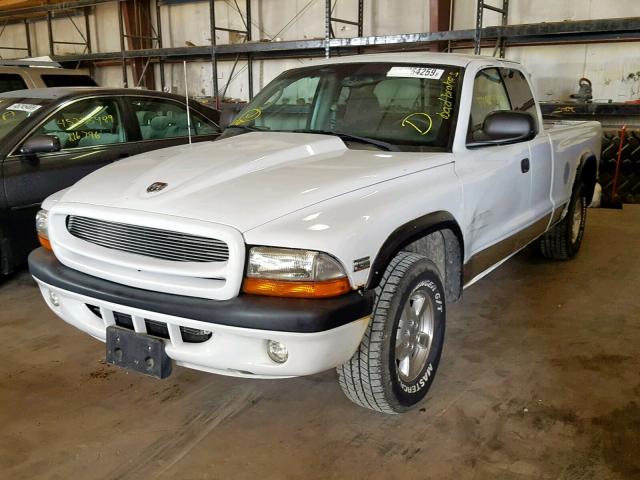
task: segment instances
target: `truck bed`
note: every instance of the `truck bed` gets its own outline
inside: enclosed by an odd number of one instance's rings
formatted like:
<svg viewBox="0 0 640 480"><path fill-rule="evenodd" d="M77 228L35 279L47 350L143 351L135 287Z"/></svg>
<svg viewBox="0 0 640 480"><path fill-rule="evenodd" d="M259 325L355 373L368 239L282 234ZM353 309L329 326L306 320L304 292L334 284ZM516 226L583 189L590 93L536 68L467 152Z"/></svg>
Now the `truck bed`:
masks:
<svg viewBox="0 0 640 480"><path fill-rule="evenodd" d="M561 130L573 127L582 125L595 124L600 124L594 121L580 120L553 119L548 118L544 118L543 123L544 129L548 132Z"/></svg>

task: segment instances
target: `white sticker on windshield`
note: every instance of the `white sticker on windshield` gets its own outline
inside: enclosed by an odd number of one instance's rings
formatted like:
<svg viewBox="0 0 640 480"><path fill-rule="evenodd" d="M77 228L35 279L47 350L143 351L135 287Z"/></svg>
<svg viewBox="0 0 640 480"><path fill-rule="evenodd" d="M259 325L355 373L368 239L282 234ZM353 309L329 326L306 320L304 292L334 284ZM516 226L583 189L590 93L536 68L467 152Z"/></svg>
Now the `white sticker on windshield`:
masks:
<svg viewBox="0 0 640 480"><path fill-rule="evenodd" d="M394 66L387 73L387 77L399 77L418 78L439 80L444 72L444 69L441 69L426 67Z"/></svg>
<svg viewBox="0 0 640 480"><path fill-rule="evenodd" d="M28 104L22 103L17 103L11 105L7 107L7 110L22 111L30 113L32 113L41 108L41 105Z"/></svg>

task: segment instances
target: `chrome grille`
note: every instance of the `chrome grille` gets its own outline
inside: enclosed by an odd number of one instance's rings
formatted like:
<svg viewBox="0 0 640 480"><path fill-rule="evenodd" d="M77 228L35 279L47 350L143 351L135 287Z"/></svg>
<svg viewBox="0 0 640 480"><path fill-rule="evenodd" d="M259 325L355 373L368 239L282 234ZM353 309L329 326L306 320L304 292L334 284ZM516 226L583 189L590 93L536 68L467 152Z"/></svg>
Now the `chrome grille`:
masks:
<svg viewBox="0 0 640 480"><path fill-rule="evenodd" d="M70 234L85 241L107 248L170 261L183 262L222 262L229 260L229 252L227 244L221 240L154 228L101 220L71 215L67 217L67 229Z"/></svg>

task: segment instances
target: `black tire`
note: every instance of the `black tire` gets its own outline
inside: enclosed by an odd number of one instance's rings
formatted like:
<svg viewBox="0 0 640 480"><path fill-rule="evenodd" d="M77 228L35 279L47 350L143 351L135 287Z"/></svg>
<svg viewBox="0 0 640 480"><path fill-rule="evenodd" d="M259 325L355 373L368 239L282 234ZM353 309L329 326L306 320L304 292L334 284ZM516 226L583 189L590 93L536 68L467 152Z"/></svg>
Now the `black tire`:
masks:
<svg viewBox="0 0 640 480"><path fill-rule="evenodd" d="M9 243L9 239L4 236L1 228L0 230L0 279L4 276L8 275L12 270L12 260L10 254L11 252Z"/></svg>
<svg viewBox="0 0 640 480"><path fill-rule="evenodd" d="M578 253L583 239L587 213L588 201L584 194L584 187L581 182L576 185L565 217L540 238L539 243L540 251L545 258L556 260L568 260L573 258ZM573 221L576 219L576 214L580 214L579 225Z"/></svg>
<svg viewBox="0 0 640 480"><path fill-rule="evenodd" d="M415 407L425 396L433 382L440 359L444 342L446 311L444 288L437 267L426 257L414 253L400 252L389 264L377 289L371 320L360 345L350 361L337 368L340 386L350 400L363 407L385 413L401 413ZM416 303L420 298L428 311L425 315L414 317L418 320L428 314L432 321L431 335L417 333L419 338L410 350L409 341L397 344L399 332L408 335L409 327L401 326L404 307L423 309ZM405 361L410 351L424 358L424 366L420 368L422 361L416 361L415 378L401 378L404 374L400 371L397 359L398 348L404 349ZM428 335L428 348L421 345ZM403 323L414 324L405 317ZM406 336L407 341L412 337Z"/></svg>

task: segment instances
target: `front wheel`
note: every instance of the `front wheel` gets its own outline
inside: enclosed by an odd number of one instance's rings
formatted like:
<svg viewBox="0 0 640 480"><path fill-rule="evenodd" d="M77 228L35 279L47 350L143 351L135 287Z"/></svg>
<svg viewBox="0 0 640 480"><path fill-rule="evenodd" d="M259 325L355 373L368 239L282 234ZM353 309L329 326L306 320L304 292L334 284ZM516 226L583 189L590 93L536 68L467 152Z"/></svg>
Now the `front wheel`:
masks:
<svg viewBox="0 0 640 480"><path fill-rule="evenodd" d="M437 267L426 257L412 253L400 252L390 263L377 289L371 321L360 345L350 361L337 368L340 385L346 396L360 406L385 413L400 413L415 407L425 396L433 382L440 359L444 341L446 312L444 291Z"/></svg>

